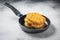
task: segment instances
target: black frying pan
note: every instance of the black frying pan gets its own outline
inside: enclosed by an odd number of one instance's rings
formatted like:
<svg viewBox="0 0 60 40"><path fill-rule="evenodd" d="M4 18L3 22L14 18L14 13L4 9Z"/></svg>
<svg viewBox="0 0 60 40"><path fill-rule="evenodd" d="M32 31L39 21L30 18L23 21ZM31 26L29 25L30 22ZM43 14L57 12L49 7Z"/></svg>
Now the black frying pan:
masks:
<svg viewBox="0 0 60 40"><path fill-rule="evenodd" d="M46 19L45 27L41 29L34 29L26 28L24 25L24 17L25 19L26 15L21 14L18 10L8 3L5 3L4 5L10 8L11 10L12 8L12 10L16 15L20 17L19 20L20 26L24 32L32 33L36 33L41 32L39 33L43 32L48 29L50 24L50 20L45 16L43 15Z"/></svg>

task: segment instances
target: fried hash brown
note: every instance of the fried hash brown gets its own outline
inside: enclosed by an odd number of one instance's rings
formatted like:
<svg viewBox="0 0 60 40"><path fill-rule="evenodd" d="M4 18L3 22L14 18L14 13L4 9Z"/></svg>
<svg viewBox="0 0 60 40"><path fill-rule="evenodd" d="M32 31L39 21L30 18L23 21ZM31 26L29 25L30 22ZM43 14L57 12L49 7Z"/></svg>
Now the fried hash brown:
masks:
<svg viewBox="0 0 60 40"><path fill-rule="evenodd" d="M29 28L33 28L37 29L45 27L44 26L44 24L46 20L45 17L44 17L40 14L36 12L31 12L27 13L27 14L24 20L25 21L24 25Z"/></svg>

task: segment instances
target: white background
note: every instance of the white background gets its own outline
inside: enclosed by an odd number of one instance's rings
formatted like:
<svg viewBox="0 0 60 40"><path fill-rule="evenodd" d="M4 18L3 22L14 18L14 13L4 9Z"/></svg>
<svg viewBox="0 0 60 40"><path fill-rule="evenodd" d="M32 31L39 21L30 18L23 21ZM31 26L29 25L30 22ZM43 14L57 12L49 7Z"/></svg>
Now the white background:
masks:
<svg viewBox="0 0 60 40"><path fill-rule="evenodd" d="M11 9L7 7L2 4L0 6L0 40L60 40L60 9L58 5L55 4L57 3L51 2L31 2L24 1L20 2L10 3L12 5L17 9L23 14L25 14L29 11L33 11L38 12L44 15L50 19L51 23L50 27L48 28L49 29L42 33L32 34L31 34L23 32L21 28L20 27L18 20L19 20L19 17L16 16Z"/></svg>

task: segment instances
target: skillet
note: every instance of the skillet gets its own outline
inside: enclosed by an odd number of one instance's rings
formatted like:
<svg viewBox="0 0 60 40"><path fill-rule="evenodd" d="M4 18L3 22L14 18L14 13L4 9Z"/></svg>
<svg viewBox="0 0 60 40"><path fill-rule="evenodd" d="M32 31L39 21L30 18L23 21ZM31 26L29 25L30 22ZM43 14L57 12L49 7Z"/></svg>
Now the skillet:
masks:
<svg viewBox="0 0 60 40"><path fill-rule="evenodd" d="M24 26L24 17L25 19L26 15L21 14L17 9L10 4L8 3L4 3L4 5L8 7L14 12L16 16L20 17L19 20L20 26L23 31L29 33L40 33L45 31L49 28L50 22L50 21L47 17L43 15L46 19L45 27L40 29L31 29Z"/></svg>

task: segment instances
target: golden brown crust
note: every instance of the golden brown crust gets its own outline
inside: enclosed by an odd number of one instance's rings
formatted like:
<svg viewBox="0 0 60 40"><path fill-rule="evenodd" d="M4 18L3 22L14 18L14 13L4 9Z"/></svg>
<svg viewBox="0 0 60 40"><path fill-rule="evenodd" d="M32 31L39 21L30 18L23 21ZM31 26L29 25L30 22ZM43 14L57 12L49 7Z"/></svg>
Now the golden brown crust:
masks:
<svg viewBox="0 0 60 40"><path fill-rule="evenodd" d="M39 28L43 28L44 26L45 21L46 21L45 17L44 17L40 14L36 12L31 12L27 14L24 20L25 22L24 26L25 24L25 26L30 28L34 28L38 29Z"/></svg>

